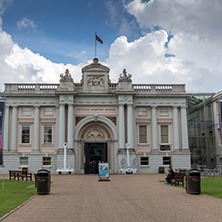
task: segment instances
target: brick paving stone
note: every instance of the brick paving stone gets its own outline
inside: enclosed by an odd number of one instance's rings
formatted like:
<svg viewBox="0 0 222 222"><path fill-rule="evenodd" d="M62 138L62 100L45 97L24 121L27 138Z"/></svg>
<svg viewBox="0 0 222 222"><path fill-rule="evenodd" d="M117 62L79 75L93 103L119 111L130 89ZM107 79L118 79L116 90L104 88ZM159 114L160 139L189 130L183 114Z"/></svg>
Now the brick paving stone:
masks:
<svg viewBox="0 0 222 222"><path fill-rule="evenodd" d="M187 194L184 189L163 184L164 183L157 182L165 177L161 174L156 175L111 175L111 182L98 182L98 177L93 175L53 175L50 195L37 195L33 199L16 211L8 216L2 221L7 222L59 222L65 221L70 222L122 222L166 222L170 221L187 222L193 221L198 222L222 222L222 200L204 195L195 195Z"/></svg>

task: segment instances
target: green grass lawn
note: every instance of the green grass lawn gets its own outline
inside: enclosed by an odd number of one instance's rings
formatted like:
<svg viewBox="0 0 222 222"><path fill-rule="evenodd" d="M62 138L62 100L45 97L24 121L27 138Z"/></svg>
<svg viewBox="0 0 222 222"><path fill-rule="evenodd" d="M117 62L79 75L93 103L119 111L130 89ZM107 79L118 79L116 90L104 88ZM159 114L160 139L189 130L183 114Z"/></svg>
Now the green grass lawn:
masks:
<svg viewBox="0 0 222 222"><path fill-rule="evenodd" d="M28 186L32 185L36 182L32 181L11 181L7 179L4 180L4 191L2 188L2 179L0 179L0 218L27 200L31 197L37 193L36 188L27 188Z"/></svg>
<svg viewBox="0 0 222 222"><path fill-rule="evenodd" d="M209 178L210 177L206 178L201 178L201 193L204 194L205 194L219 198L222 198L222 177L213 177Z"/></svg>
<svg viewBox="0 0 222 222"><path fill-rule="evenodd" d="M201 177L201 194L205 194L211 196L217 197L222 199L222 177ZM165 179L159 182L163 182L166 183ZM186 180L185 182L185 187L186 185Z"/></svg>

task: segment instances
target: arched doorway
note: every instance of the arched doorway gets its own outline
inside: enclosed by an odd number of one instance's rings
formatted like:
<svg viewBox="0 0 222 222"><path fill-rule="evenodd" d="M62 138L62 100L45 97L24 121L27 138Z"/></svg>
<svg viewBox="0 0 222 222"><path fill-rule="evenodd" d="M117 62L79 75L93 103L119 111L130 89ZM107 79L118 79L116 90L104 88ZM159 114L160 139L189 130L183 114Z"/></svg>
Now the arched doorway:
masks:
<svg viewBox="0 0 222 222"><path fill-rule="evenodd" d="M84 125L80 131L79 136L81 143L79 151L80 151L80 155L79 155L81 162L81 169L85 171L83 172L86 174L97 174L98 172L98 163L101 161L105 162L109 162L111 168L114 164L113 165L114 157L114 151L113 144L111 141L113 140L113 136L112 132L109 127L105 124L101 122L97 121L93 121L88 123Z"/></svg>
<svg viewBox="0 0 222 222"><path fill-rule="evenodd" d="M108 162L107 153L107 143L105 142L85 142L84 145L84 166L85 174L98 174L98 166L99 162Z"/></svg>

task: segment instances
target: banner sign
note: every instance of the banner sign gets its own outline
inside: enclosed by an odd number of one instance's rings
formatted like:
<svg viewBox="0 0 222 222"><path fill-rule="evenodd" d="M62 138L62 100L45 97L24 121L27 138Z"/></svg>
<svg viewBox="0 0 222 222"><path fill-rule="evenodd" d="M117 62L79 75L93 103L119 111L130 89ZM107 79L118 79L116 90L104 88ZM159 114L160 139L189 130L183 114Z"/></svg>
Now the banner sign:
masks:
<svg viewBox="0 0 222 222"><path fill-rule="evenodd" d="M99 178L102 179L108 179L109 177L109 163L99 163Z"/></svg>
<svg viewBox="0 0 222 222"><path fill-rule="evenodd" d="M3 165L3 148L2 146L3 142L2 144L3 134L3 129L2 131L3 127L3 121L4 105L5 103L4 102L0 102L0 165Z"/></svg>
<svg viewBox="0 0 222 222"><path fill-rule="evenodd" d="M220 134L222 137L222 102L219 102L219 122Z"/></svg>

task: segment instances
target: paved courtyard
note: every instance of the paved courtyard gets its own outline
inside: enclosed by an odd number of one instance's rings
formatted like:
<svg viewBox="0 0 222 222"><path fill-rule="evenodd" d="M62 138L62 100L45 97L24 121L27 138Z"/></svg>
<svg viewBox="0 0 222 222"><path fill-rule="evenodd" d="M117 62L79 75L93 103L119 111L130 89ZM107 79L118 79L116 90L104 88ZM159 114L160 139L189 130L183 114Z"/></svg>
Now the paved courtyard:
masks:
<svg viewBox="0 0 222 222"><path fill-rule="evenodd" d="M111 182L98 182L98 176L82 175L52 175L51 195L37 195L30 201L22 207L4 219L3 222L38 222L46 222L50 221L57 222L70 222L68 221L85 222L91 221L96 222L143 222L165 222L172 221L185 222L192 221L199 222L212 221L210 222L222 221L222 200L204 195L191 195L186 193L184 189L168 186L157 181L163 179L164 175L111 175Z"/></svg>

